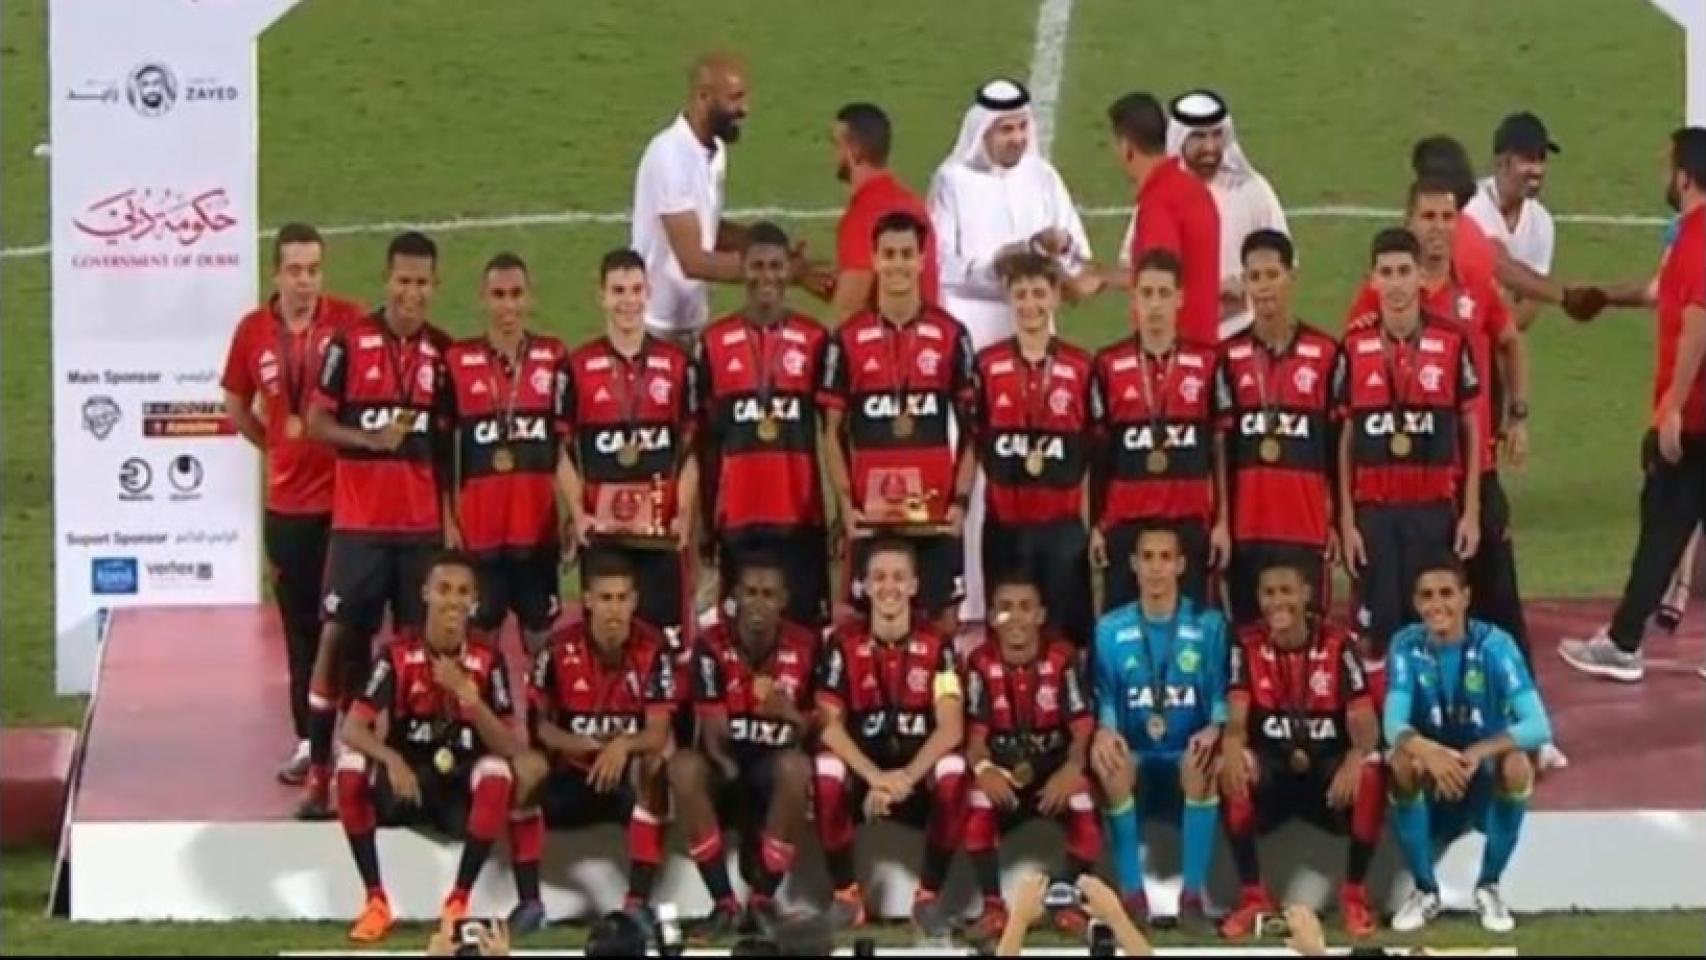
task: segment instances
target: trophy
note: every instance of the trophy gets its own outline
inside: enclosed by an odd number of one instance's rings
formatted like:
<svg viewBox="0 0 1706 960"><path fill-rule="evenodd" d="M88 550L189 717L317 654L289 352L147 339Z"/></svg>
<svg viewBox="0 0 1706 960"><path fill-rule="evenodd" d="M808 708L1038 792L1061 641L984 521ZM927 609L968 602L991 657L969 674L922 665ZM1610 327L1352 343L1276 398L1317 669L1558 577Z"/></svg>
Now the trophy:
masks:
<svg viewBox="0 0 1706 960"><path fill-rule="evenodd" d="M926 536L943 534L947 529L938 505L942 494L937 490L924 488L921 471L917 468L878 468L870 471L861 507L866 526L894 534L906 536Z"/></svg>
<svg viewBox="0 0 1706 960"><path fill-rule="evenodd" d="M662 474L654 474L648 483L614 483L600 485L595 502L593 535L619 546L671 552L677 548L676 538L670 531L666 484Z"/></svg>

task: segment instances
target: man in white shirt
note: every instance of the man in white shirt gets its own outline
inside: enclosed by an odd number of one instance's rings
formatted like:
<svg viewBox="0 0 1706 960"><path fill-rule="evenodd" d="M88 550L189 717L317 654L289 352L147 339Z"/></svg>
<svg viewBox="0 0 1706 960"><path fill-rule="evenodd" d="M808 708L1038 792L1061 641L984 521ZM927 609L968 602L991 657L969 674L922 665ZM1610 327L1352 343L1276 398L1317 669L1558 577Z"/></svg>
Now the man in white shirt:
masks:
<svg viewBox="0 0 1706 960"><path fill-rule="evenodd" d="M743 229L722 219L727 145L738 140L741 124L748 115L745 63L729 53L711 53L696 60L690 71L689 97L682 113L648 142L635 178L631 246L645 260L651 291L645 323L650 331L687 345L708 320L708 282L741 282Z"/></svg>
<svg viewBox="0 0 1706 960"><path fill-rule="evenodd" d="M1526 111L1507 116L1497 127L1494 137L1494 175L1479 182L1476 195L1465 208L1465 213L1513 259L1542 275L1550 274L1554 251L1555 228L1552 216L1538 199L1544 183L1549 155L1561 152L1539 117ZM1520 329L1526 330L1537 314L1541 303L1512 295L1513 315Z"/></svg>

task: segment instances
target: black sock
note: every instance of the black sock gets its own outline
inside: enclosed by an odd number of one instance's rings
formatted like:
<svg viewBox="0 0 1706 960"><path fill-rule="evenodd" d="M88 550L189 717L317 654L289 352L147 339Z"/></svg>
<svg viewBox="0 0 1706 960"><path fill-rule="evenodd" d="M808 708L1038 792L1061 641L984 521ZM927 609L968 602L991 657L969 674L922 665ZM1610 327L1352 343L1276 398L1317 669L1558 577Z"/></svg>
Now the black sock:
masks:
<svg viewBox="0 0 1706 960"><path fill-rule="evenodd" d="M773 898L782 881L783 877L760 866L757 870L755 876L749 885L754 893Z"/></svg>
<svg viewBox="0 0 1706 960"><path fill-rule="evenodd" d="M1001 893L998 853L994 850L970 854L974 870L981 893L985 898L999 897Z"/></svg>
<svg viewBox="0 0 1706 960"><path fill-rule="evenodd" d="M720 855L713 860L697 864L700 875L714 903L721 903L734 898L726 863L726 859Z"/></svg>
<svg viewBox="0 0 1706 960"><path fill-rule="evenodd" d="M455 888L466 893L471 890L492 849L493 842L489 840L475 840L470 838L464 841L463 848L456 876Z"/></svg>
<svg viewBox="0 0 1706 960"><path fill-rule="evenodd" d="M649 901L652 894L657 868L656 864L633 863L630 867L630 875L629 890L630 896L643 901Z"/></svg>
<svg viewBox="0 0 1706 960"><path fill-rule="evenodd" d="M330 766L337 714L335 710L310 708L308 722L308 737L310 745L310 761L314 766L324 769Z"/></svg>
<svg viewBox="0 0 1706 960"><path fill-rule="evenodd" d="M521 902L528 902L537 903L541 901L539 870L539 862L517 862L513 864L513 868L518 897Z"/></svg>
<svg viewBox="0 0 1706 960"><path fill-rule="evenodd" d="M367 892L378 891L382 885L374 832L370 830L360 834L348 833L347 838L363 884Z"/></svg>
<svg viewBox="0 0 1706 960"><path fill-rule="evenodd" d="M1348 883L1360 885L1365 881L1374 852L1374 844L1352 838L1350 842L1346 877Z"/></svg>
<svg viewBox="0 0 1706 960"><path fill-rule="evenodd" d="M849 846L843 850L833 851L824 851L826 866L833 885L838 891L856 883L854 864L853 847Z"/></svg>
<svg viewBox="0 0 1706 960"><path fill-rule="evenodd" d="M922 889L933 892L939 892L944 883L954 854L954 850L943 850L927 845L920 874L919 885Z"/></svg>
<svg viewBox="0 0 1706 960"><path fill-rule="evenodd" d="M1256 840L1253 834L1238 835L1233 833L1228 839L1238 876L1242 885L1248 887L1260 883L1259 868L1256 847Z"/></svg>

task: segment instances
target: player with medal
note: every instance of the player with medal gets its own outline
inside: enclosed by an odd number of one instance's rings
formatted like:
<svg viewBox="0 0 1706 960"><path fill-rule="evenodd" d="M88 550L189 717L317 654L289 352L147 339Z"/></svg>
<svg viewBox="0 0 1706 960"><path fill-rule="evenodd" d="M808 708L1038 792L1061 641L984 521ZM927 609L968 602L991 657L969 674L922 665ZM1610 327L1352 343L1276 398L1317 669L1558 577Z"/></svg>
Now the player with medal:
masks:
<svg viewBox="0 0 1706 960"><path fill-rule="evenodd" d="M290 710L297 744L291 756L277 770L277 779L286 784L301 784L309 769L308 686L320 630L319 602L332 516L335 454L328 446L306 440L304 416L310 392L318 379L320 363L334 333L362 319L360 305L323 293L324 242L317 230L307 224L291 223L279 228L273 243L274 292L267 302L244 316L236 327L221 380L227 414L241 436L262 452L266 481L263 544L286 645Z"/></svg>
<svg viewBox="0 0 1706 960"><path fill-rule="evenodd" d="M563 408L567 382L567 351L559 339L528 330L532 306L531 281L525 261L510 252L493 256L482 272L481 298L490 319L486 334L454 344L446 357L451 386L446 420L455 435L460 464L457 486L442 493L447 543L470 551L478 559L481 601L475 617L478 627L496 632L513 609L529 653L541 648L559 612L558 583L561 551L556 478L563 452Z"/></svg>
<svg viewBox="0 0 1706 960"><path fill-rule="evenodd" d="M1091 768L1106 800L1111 856L1121 890L1134 917L1147 916L1140 817L1165 817L1181 823L1184 891L1178 917L1193 928L1207 930L1203 904L1221 805L1216 787L1219 742L1227 711L1225 692L1228 651L1225 620L1217 610L1200 607L1179 591L1185 564L1177 532L1157 528L1141 533L1128 567L1138 586L1138 600L1105 614L1097 623L1092 663L1098 727L1091 744Z"/></svg>
<svg viewBox="0 0 1706 960"><path fill-rule="evenodd" d="M347 749L337 762L338 812L366 893L365 906L349 934L352 941L368 943L383 939L395 920L382 880L375 838L376 827L410 826L464 841L455 883L442 908L442 922L452 926L466 915L471 889L509 817L515 764L520 763L525 745L511 725L513 710L507 668L494 637L470 629L470 617L478 596L473 558L457 551L436 556L421 589L427 611L424 628L405 628L377 655L363 693L353 702L341 736ZM379 717L386 718L383 737L375 727Z"/></svg>
<svg viewBox="0 0 1706 960"><path fill-rule="evenodd" d="M1345 881L1339 897L1343 927L1352 938L1375 934L1378 923L1364 882L1385 821L1385 784L1379 752L1380 722L1350 633L1314 614L1308 570L1277 563L1259 573L1258 594L1263 619L1240 629L1230 655L1228 708L1219 778L1227 833L1242 887L1239 906L1220 923L1222 936L1235 940L1257 935L1259 917L1279 911L1260 879L1256 839L1296 817L1335 835L1350 836Z"/></svg>
<svg viewBox="0 0 1706 960"><path fill-rule="evenodd" d="M1008 912L1001 895L999 857L1000 836L1036 815L1056 819L1065 830L1066 871L1055 875L1068 880L1092 871L1101 853L1102 834L1087 775L1089 743L1093 725L1079 670L1078 647L1044 630L1046 611L1039 586L1027 573L1005 573L990 579L989 612L994 638L973 652L966 667L967 761L975 772L964 839L983 898L983 912L970 936L974 942L995 942L1007 924ZM1081 910L1069 909L1056 913L1056 925L1070 936L1082 936L1087 922Z"/></svg>
<svg viewBox="0 0 1706 960"><path fill-rule="evenodd" d="M975 446L984 475L980 562L986 583L1002 573L1023 573L1039 586L1051 629L1081 648L1088 645L1094 621L1086 531L1088 466L1091 452L1093 355L1053 334L1061 287L1060 271L1051 259L1025 251L1003 259L999 265L1016 331L1014 336L991 344L977 353Z"/></svg>

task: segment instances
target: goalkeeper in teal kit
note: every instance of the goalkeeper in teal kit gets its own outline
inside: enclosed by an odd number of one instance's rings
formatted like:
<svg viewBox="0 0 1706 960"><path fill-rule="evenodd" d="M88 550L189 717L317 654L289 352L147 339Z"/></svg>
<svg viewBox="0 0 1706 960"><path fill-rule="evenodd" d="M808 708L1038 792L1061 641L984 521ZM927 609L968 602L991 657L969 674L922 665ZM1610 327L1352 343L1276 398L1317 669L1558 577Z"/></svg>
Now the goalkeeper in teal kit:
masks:
<svg viewBox="0 0 1706 960"><path fill-rule="evenodd" d="M1499 881L1516 845L1535 778L1529 754L1551 740L1549 720L1521 654L1510 635L1486 623L1468 619L1469 592L1462 568L1445 562L1421 572L1412 597L1422 622L1403 629L1392 640L1388 664L1389 688L1384 708L1384 733L1391 750L1394 831L1417 886L1393 918L1393 929L1405 932L1421 928L1438 914L1441 904L1434 869L1436 848L1473 829L1484 834L1486 842L1473 902L1485 930L1508 933L1515 925L1499 893Z"/></svg>
<svg viewBox="0 0 1706 960"><path fill-rule="evenodd" d="M1180 901L1179 921L1199 929L1206 925L1203 894L1213 853L1219 814L1217 748L1226 713L1227 638L1224 618L1215 610L1201 610L1180 595L1179 584L1186 563L1178 536L1168 529L1144 531L1130 560L1140 588L1138 601L1108 612L1096 625L1093 669L1098 702L1098 728L1092 744L1091 765L1106 798L1111 854L1121 891L1134 918L1147 916L1140 817L1170 817L1181 823L1184 891Z"/></svg>

